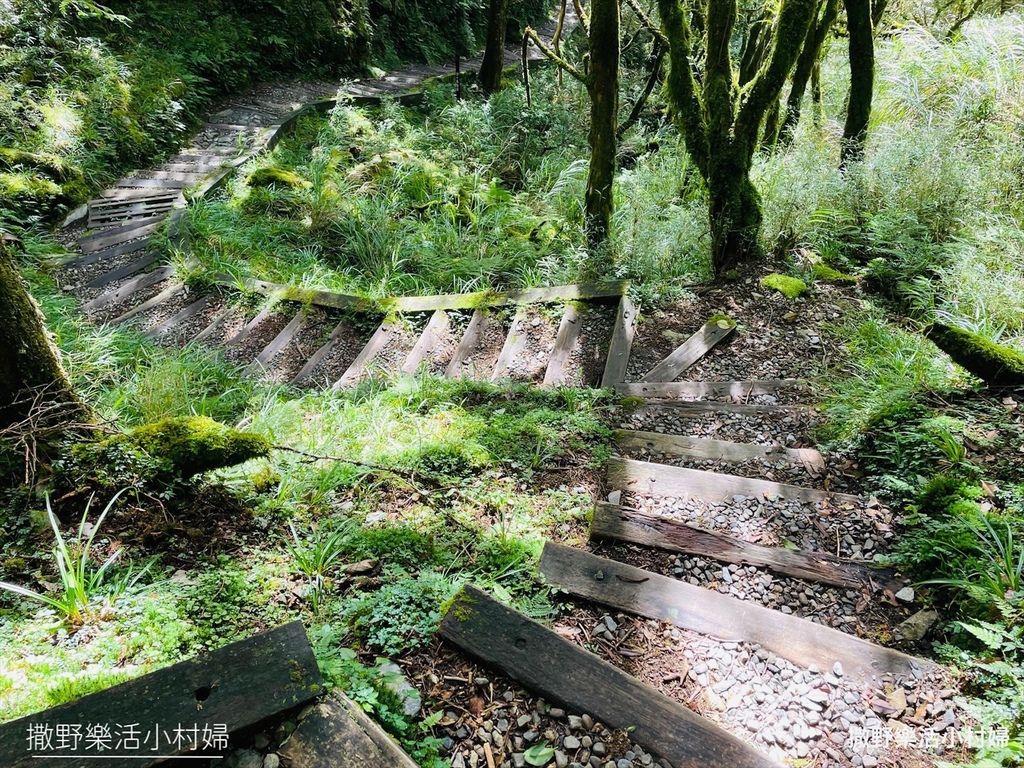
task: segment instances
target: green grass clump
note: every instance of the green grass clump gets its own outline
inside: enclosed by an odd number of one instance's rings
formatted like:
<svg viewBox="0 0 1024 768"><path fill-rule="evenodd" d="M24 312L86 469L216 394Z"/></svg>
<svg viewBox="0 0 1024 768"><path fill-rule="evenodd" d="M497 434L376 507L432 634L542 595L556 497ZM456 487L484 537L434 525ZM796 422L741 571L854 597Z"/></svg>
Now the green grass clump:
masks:
<svg viewBox="0 0 1024 768"><path fill-rule="evenodd" d="M295 189L306 186L310 184L295 172L273 167L263 167L255 170L246 177L246 184L251 187L273 187L278 186Z"/></svg>
<svg viewBox="0 0 1024 768"><path fill-rule="evenodd" d="M787 299L795 299L807 291L808 287L804 281L798 278L784 275L777 273L773 273L762 278L760 282L762 286L771 289L776 290L783 294Z"/></svg>
<svg viewBox="0 0 1024 768"><path fill-rule="evenodd" d="M815 279L826 283L843 284L856 284L857 278L851 275L843 273L823 263L814 263L813 270L813 275Z"/></svg>

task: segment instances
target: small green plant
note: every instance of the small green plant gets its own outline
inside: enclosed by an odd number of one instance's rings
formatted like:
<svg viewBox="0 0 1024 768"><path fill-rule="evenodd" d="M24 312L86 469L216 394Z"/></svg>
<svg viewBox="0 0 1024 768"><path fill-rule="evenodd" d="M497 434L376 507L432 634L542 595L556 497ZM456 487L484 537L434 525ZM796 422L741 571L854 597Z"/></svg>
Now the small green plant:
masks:
<svg viewBox="0 0 1024 768"><path fill-rule="evenodd" d="M293 540L288 549L293 558L297 570L310 579L309 592L314 612L319 609L320 601L325 589L329 587L329 575L346 553L351 550L351 543L355 530L355 521L347 520L339 529L328 532L316 531L306 538L301 538L293 525L289 524Z"/></svg>
<svg viewBox="0 0 1024 768"><path fill-rule="evenodd" d="M91 532L86 536L86 530L92 497L87 504L75 539L71 541L64 539L47 495L46 500L47 516L55 537L53 555L60 575L60 588L53 596L41 593L7 582L0 582L0 588L36 601L56 611L66 623L76 627L105 617L114 598L134 585L152 566L153 560L129 577L116 580L108 580L108 570L124 551L120 549L112 554L97 568L92 561L90 555L94 540L103 522L124 491L116 493L92 526Z"/></svg>

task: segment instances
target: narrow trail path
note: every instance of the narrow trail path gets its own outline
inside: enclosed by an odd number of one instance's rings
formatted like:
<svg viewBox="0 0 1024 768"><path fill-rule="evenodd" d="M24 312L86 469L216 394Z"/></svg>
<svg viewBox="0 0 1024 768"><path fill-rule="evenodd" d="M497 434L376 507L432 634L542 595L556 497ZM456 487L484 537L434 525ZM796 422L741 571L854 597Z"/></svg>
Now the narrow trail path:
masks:
<svg viewBox="0 0 1024 768"><path fill-rule="evenodd" d="M202 293L185 285L149 246L160 227L178 228L189 196L205 194L255 154L267 150L304 110L330 108L339 83L266 84L228 101L203 124L188 147L159 166L125 176L72 219L78 250L57 273L64 288L82 301L81 311L97 323L133 323L164 344L218 346L257 377L307 386L350 387L370 375L427 371L436 375L531 382L539 386L605 386L631 398L618 423L617 454L606 467L604 498L595 507L589 550L548 545L541 573L579 601L554 625L560 638L595 652L640 681L704 716L707 735L723 728L771 762L820 766L930 765L915 745L964 725L943 672L931 664L882 647L871 623L887 627L883 606L904 592L892 573L871 568L872 557L891 539L892 513L875 500L858 495L845 472L811 438L816 417L803 382L783 369L785 354L766 339L760 365L748 367L729 362L728 344L757 342L756 337L708 311L682 329L668 349L649 343L624 284L558 286L502 295L404 297L379 301L248 280L243 289L279 299L253 314L229 299L237 286ZM415 678L425 694L446 709L438 728L454 768L524 766L528 748L547 742L556 767L624 768L657 764L660 744L632 741L621 723L595 724L599 704L563 689L529 690L474 666L468 657L442 646ZM364 101L410 97L427 78L452 73L453 67L414 67L383 78L346 85L345 92ZM889 727L886 743L859 744L861 734ZM382 318L376 328L350 322L353 312ZM517 669L483 658L518 679Z"/></svg>

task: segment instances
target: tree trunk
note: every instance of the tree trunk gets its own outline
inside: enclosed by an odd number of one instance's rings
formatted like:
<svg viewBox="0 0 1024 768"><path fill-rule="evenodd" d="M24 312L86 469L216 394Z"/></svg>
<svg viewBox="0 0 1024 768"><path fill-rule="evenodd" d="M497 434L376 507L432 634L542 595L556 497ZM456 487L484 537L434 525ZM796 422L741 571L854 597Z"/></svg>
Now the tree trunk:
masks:
<svg viewBox="0 0 1024 768"><path fill-rule="evenodd" d="M787 100L785 116L778 133L778 140L784 147L790 145L801 114L802 104L806 89L816 66L820 59L824 42L838 15L839 0L826 0L824 9L819 19L810 28L793 75L791 90Z"/></svg>
<svg viewBox="0 0 1024 768"><path fill-rule="evenodd" d="M866 138L872 102L874 75L873 29L870 0L844 0L849 34L849 60L851 79L850 93L841 151L841 165L845 167L848 162L858 160L862 157Z"/></svg>
<svg viewBox="0 0 1024 768"><path fill-rule="evenodd" d="M716 156L712 158L708 180L709 214L711 228L713 271L718 276L757 253L757 237L762 218L761 199L749 176L751 162L736 148L724 156Z"/></svg>
<svg viewBox="0 0 1024 768"><path fill-rule="evenodd" d="M42 314L21 278L16 260L4 242L0 240L0 326L4 329L5 343L0 346L0 429L6 429L32 415L33 403L54 406L47 411L47 418L53 419L55 424L85 420L89 415L88 410L74 393L59 359L59 353L50 338Z"/></svg>
<svg viewBox="0 0 1024 768"><path fill-rule="evenodd" d="M480 83L485 93L490 94L500 90L504 59L504 54L509 0L491 0L489 8L489 16L487 38L485 51L479 73Z"/></svg>
<svg viewBox="0 0 1024 768"><path fill-rule="evenodd" d="M585 201L585 227L588 250L593 255L608 238L613 205L613 185L617 150L616 131L619 85L619 0L594 0L591 5L590 22L590 38L591 66L588 83L591 101L591 126L590 133L591 155Z"/></svg>

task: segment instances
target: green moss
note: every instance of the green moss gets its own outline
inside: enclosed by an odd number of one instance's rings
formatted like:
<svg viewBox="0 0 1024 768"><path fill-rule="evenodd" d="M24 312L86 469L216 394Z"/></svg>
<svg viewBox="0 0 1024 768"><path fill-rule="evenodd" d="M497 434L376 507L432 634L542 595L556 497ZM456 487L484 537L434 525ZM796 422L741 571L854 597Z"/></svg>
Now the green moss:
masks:
<svg viewBox="0 0 1024 768"><path fill-rule="evenodd" d="M952 358L956 363L989 384L1000 386L1017 386L1024 385L1024 354L1012 348L997 344L981 336L962 329L952 327L937 323L929 328L925 335Z"/></svg>
<svg viewBox="0 0 1024 768"><path fill-rule="evenodd" d="M158 462L160 470L175 477L186 479L201 473L238 464L248 460L268 455L272 446L264 437L255 433L234 429L207 417L195 416L180 418L169 418L139 427L129 433L104 440L99 446L100 450L124 446L140 451Z"/></svg>
<svg viewBox="0 0 1024 768"><path fill-rule="evenodd" d="M819 281L828 283L839 284L854 284L858 281L854 276L840 272L825 264L821 263L816 263L813 268L814 278Z"/></svg>
<svg viewBox="0 0 1024 768"><path fill-rule="evenodd" d="M808 287L804 281L793 277L784 275L777 273L773 273L762 278L760 282L762 286L771 289L777 290L789 299L795 299L807 291Z"/></svg>
<svg viewBox="0 0 1024 768"><path fill-rule="evenodd" d="M309 186L309 182L305 181L302 177L292 171L271 167L256 169L246 179L247 185L251 187L283 187L295 189Z"/></svg>
<svg viewBox="0 0 1024 768"><path fill-rule="evenodd" d="M709 318L706 324L715 324L724 328L731 327L736 325L736 321L725 313L716 313Z"/></svg>

